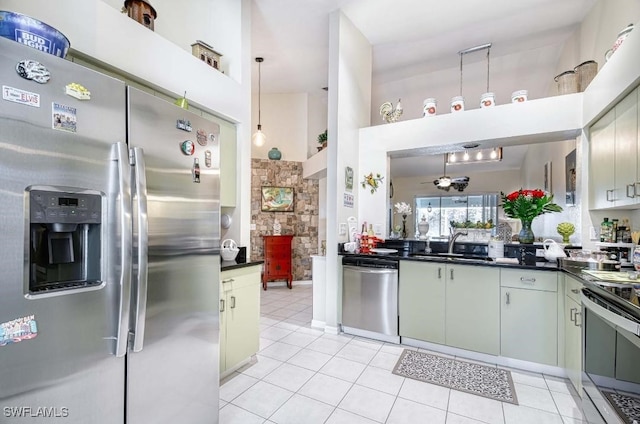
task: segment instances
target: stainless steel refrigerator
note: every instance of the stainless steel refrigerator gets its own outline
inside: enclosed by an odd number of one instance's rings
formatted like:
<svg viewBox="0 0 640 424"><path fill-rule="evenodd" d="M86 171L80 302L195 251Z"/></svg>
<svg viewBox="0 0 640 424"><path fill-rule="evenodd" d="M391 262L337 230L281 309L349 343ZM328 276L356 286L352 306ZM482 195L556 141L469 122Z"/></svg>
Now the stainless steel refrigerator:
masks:
<svg viewBox="0 0 640 424"><path fill-rule="evenodd" d="M0 104L0 402L0 423L34 422L127 424L168 423L216 423L218 419L219 343L219 126L159 98L127 86L121 81L8 40L0 39L0 83L3 95Z"/></svg>

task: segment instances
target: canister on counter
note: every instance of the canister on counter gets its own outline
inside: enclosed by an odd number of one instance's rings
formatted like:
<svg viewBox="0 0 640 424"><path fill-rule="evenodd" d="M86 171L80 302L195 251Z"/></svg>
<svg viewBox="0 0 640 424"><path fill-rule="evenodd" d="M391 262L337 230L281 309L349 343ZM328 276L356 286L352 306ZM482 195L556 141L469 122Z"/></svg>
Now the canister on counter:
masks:
<svg viewBox="0 0 640 424"><path fill-rule="evenodd" d="M528 97L528 91L526 90L519 90L512 93L512 103L518 103L527 101Z"/></svg>
<svg viewBox="0 0 640 424"><path fill-rule="evenodd" d="M431 116L435 116L437 111L437 102L435 98L428 98L424 100L423 105L423 117Z"/></svg>
<svg viewBox="0 0 640 424"><path fill-rule="evenodd" d="M480 103L480 107L483 108L491 107L495 106L495 94L492 92L487 92L481 95Z"/></svg>
<svg viewBox="0 0 640 424"><path fill-rule="evenodd" d="M457 112L464 111L464 97L460 96L456 96L452 98L451 103L451 112Z"/></svg>

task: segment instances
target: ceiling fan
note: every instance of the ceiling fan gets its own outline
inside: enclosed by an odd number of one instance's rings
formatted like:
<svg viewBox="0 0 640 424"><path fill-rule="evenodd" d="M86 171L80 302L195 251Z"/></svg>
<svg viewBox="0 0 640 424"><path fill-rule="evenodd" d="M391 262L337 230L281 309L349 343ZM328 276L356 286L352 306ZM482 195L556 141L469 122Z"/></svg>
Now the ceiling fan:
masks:
<svg viewBox="0 0 640 424"><path fill-rule="evenodd" d="M468 176L458 177L450 177L446 175L446 163L447 159L445 153L444 158L444 167L443 174L444 175L433 181L434 184L437 188L448 192L452 188L460 192L461 192L467 187L470 180Z"/></svg>

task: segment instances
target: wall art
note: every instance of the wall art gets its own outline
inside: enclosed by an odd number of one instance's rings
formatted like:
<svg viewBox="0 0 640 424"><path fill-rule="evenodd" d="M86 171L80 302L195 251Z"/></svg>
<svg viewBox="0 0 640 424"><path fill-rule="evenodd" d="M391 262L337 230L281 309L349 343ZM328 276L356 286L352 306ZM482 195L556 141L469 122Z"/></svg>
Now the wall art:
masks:
<svg viewBox="0 0 640 424"><path fill-rule="evenodd" d="M261 189L261 210L267 212L294 212L294 189L290 187L262 186Z"/></svg>

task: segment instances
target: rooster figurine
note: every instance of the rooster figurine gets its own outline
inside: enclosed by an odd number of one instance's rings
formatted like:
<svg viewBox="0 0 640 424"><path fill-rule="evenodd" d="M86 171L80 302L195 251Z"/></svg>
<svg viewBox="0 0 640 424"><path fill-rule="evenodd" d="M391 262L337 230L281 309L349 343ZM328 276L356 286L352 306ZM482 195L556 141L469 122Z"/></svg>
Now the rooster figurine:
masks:
<svg viewBox="0 0 640 424"><path fill-rule="evenodd" d="M397 105L396 103L395 109L391 102L387 102L383 103L380 107L380 114L383 120L387 123L391 123L395 122L399 119L403 112L402 106L399 98Z"/></svg>

